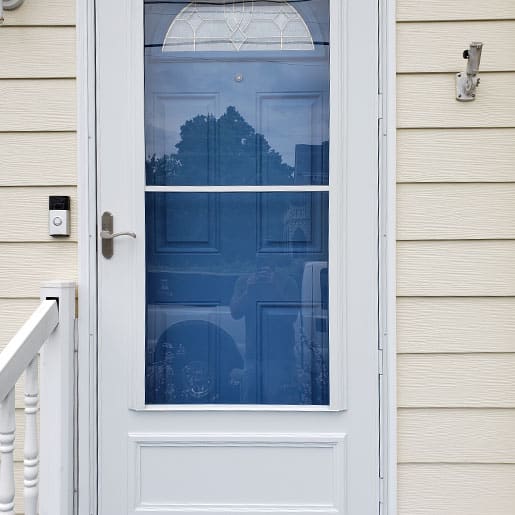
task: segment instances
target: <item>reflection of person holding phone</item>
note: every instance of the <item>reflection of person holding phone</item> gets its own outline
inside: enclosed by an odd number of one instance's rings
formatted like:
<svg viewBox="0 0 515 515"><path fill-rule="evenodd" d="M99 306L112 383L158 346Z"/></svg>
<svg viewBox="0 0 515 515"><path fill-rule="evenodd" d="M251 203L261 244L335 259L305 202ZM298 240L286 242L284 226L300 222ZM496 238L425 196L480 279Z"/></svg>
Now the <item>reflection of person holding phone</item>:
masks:
<svg viewBox="0 0 515 515"><path fill-rule="evenodd" d="M294 323L298 316L299 290L293 278L284 271L273 266L275 256L264 258L258 256L256 263L256 271L239 277L235 285L230 305L232 315L236 320L245 317L246 339L244 362L245 369L234 369L231 374L232 381L241 384L242 401L248 403L279 404L295 403L296 388L295 383L294 332Z"/></svg>

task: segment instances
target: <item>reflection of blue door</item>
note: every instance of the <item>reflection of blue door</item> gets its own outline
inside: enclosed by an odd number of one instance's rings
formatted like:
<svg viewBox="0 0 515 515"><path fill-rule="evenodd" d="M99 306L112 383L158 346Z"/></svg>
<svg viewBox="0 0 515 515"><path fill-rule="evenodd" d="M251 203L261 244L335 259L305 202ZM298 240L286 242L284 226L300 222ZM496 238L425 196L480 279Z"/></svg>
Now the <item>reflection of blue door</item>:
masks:
<svg viewBox="0 0 515 515"><path fill-rule="evenodd" d="M217 403L234 404L329 404L328 323L319 313L327 315L328 289L319 292L321 281L305 270L327 271L328 254L329 98L329 24L327 0L308 0L297 10L277 2L242 2L231 12L225 3L147 5L145 67L146 131L147 304L146 399L147 404ZM255 36L258 25L262 32Z"/></svg>

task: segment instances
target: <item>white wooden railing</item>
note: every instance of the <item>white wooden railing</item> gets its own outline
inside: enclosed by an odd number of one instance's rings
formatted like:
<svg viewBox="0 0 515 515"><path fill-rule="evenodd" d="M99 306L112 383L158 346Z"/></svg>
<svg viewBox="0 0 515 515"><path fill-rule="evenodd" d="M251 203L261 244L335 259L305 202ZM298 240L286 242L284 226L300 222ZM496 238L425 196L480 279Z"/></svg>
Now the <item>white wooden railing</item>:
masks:
<svg viewBox="0 0 515 515"><path fill-rule="evenodd" d="M25 372L24 502L26 515L72 515L73 511L74 385L74 331L75 309L75 283L58 281L44 284L41 293L41 304L0 354L0 515L13 515L15 511L15 494L14 455L16 428L15 415L15 385ZM38 442L37 418L39 396L40 400L40 441ZM40 397L38 390L38 352L40 356L39 373Z"/></svg>

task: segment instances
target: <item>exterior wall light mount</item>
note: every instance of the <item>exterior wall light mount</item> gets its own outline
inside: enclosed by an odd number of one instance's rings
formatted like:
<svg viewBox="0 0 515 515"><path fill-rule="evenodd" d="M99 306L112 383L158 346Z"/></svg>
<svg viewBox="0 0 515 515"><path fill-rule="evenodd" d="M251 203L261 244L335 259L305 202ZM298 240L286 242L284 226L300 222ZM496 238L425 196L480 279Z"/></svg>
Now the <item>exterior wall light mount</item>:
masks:
<svg viewBox="0 0 515 515"><path fill-rule="evenodd" d="M4 9L5 11L17 9L19 7L24 3L24 0L0 0L0 24L2 24L4 20L3 13Z"/></svg>
<svg viewBox="0 0 515 515"><path fill-rule="evenodd" d="M456 76L456 99L463 102L475 100L477 87L480 83L480 79L478 76L483 44L482 42L472 42L467 50L463 51L463 57L468 60L467 68L465 72L458 73Z"/></svg>

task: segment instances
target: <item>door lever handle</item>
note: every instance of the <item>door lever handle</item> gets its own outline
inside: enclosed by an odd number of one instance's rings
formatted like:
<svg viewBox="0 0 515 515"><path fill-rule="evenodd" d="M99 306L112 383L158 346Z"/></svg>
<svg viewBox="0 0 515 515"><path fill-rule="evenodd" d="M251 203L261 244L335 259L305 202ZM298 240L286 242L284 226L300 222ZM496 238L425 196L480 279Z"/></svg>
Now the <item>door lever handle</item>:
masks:
<svg viewBox="0 0 515 515"><path fill-rule="evenodd" d="M109 212L104 212L102 215L100 237L102 241L102 254L106 259L110 259L113 255L114 251L114 238L121 236L128 236L132 238L136 238L136 234L133 232L123 232L113 233L113 215Z"/></svg>
<svg viewBox="0 0 515 515"><path fill-rule="evenodd" d="M133 238L136 238L136 234L133 232L124 232L112 233L108 231L101 231L100 234L101 239L106 240L111 240L117 237L122 236L129 236Z"/></svg>

